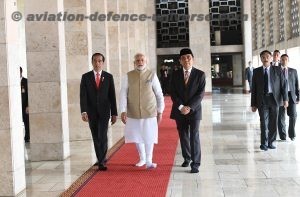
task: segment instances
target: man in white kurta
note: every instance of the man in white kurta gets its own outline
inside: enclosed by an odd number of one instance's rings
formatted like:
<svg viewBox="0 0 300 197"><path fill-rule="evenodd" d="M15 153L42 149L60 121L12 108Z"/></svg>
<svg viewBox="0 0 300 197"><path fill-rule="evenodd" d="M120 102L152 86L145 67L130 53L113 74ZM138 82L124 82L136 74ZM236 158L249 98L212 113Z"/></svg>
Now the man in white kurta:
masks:
<svg viewBox="0 0 300 197"><path fill-rule="evenodd" d="M135 165L139 167L146 165L146 169L156 168L157 164L152 162L154 144L158 144L158 123L161 121L164 108L164 99L161 87L157 75L151 71L146 66L146 58L143 54L139 53L135 55L134 62L135 69L127 73L122 80L120 96L120 108L122 121L125 125L125 143L135 143L141 160Z"/></svg>

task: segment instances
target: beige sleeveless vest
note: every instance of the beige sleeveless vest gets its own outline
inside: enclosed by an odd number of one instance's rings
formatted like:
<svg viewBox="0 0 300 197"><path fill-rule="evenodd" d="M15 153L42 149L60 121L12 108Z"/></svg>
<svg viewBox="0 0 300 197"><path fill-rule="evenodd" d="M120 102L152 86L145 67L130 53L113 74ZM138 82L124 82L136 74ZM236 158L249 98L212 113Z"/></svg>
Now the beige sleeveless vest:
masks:
<svg viewBox="0 0 300 197"><path fill-rule="evenodd" d="M157 116L157 113L156 98L152 88L152 82L154 74L150 71L150 70L146 69L144 71L140 71L134 70L127 73L128 75L128 87L127 110L127 115L129 118L140 119L155 117Z"/></svg>

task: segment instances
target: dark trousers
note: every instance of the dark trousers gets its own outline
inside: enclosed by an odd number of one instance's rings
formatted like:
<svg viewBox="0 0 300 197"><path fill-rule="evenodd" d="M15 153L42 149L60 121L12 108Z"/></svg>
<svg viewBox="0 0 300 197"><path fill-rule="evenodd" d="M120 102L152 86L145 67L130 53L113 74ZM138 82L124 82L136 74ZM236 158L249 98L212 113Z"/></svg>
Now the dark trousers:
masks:
<svg viewBox="0 0 300 197"><path fill-rule="evenodd" d="M252 81L248 81L249 86L250 90L251 93L252 90Z"/></svg>
<svg viewBox="0 0 300 197"><path fill-rule="evenodd" d="M105 161L108 148L108 140L107 136L108 126L109 119L100 119L97 121L90 121L89 124L91 130L94 146L95 151L97 159L99 164L105 164Z"/></svg>
<svg viewBox="0 0 300 197"><path fill-rule="evenodd" d="M29 114L27 114L25 110L23 110L22 115L23 120L25 129L25 134L24 138L25 142L29 142L30 141L30 137L29 122Z"/></svg>
<svg viewBox="0 0 300 197"><path fill-rule="evenodd" d="M279 136L281 140L285 140L286 138L286 130L285 117L285 113L286 111L284 107L282 106L279 107L278 122L278 130Z"/></svg>
<svg viewBox="0 0 300 197"><path fill-rule="evenodd" d="M201 163L201 154L200 139L199 132L200 120L190 120L186 118L180 120L176 120L177 128L179 135L182 153L182 155L185 161L192 161L191 166L193 168L199 168L199 167Z"/></svg>
<svg viewBox="0 0 300 197"><path fill-rule="evenodd" d="M161 80L161 84L163 95L164 95L168 94L168 90L169 82L168 78L162 77Z"/></svg>
<svg viewBox="0 0 300 197"><path fill-rule="evenodd" d="M279 109L278 122L278 130L280 138L280 139L285 140L286 138L286 132L285 115L286 110L289 117L289 121L288 134L290 138L292 138L296 137L295 130L295 125L297 116L296 105L293 101L291 97L291 95L289 92L289 105L287 109L287 110L282 106L281 105Z"/></svg>
<svg viewBox="0 0 300 197"><path fill-rule="evenodd" d="M258 109L260 118L261 138L261 145L267 146L272 144L276 139L277 129L277 120L279 108L276 104L276 103L272 94L267 95L269 96L264 96L263 101L263 105Z"/></svg>

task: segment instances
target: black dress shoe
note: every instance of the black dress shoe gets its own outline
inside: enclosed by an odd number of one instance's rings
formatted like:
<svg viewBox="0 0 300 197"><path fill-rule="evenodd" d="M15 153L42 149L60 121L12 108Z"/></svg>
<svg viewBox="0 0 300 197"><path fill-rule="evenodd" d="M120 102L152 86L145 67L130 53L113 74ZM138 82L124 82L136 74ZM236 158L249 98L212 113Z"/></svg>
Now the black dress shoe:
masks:
<svg viewBox="0 0 300 197"><path fill-rule="evenodd" d="M191 162L186 160L182 163L181 167L188 167L190 163Z"/></svg>
<svg viewBox="0 0 300 197"><path fill-rule="evenodd" d="M268 147L264 145L260 145L260 149L264 151L267 151L268 149Z"/></svg>
<svg viewBox="0 0 300 197"><path fill-rule="evenodd" d="M191 173L198 173L200 171L196 168L192 168L190 172Z"/></svg>
<svg viewBox="0 0 300 197"><path fill-rule="evenodd" d="M98 166L99 162L98 161L92 166ZM106 158L103 162L105 165L107 163L107 159Z"/></svg>
<svg viewBox="0 0 300 197"><path fill-rule="evenodd" d="M101 164L98 165L98 170L101 171L106 171L107 169L107 167L105 165Z"/></svg>
<svg viewBox="0 0 300 197"><path fill-rule="evenodd" d="M273 145L271 144L267 146L269 147L267 148L271 149L275 149L277 148Z"/></svg>
<svg viewBox="0 0 300 197"><path fill-rule="evenodd" d="M293 137L292 136L291 141L294 141L295 139L295 137Z"/></svg>

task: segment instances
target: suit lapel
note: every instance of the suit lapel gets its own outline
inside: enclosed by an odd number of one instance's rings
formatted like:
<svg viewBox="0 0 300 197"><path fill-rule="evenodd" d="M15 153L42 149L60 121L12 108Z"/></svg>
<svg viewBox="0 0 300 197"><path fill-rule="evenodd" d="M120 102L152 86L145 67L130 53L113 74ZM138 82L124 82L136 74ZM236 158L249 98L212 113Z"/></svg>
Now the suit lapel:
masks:
<svg viewBox="0 0 300 197"><path fill-rule="evenodd" d="M193 81L195 72L194 73L194 68L192 68L191 71L188 81L188 84L187 82L186 88L187 88L190 89L188 88L192 85L190 85L192 82Z"/></svg>
<svg viewBox="0 0 300 197"><path fill-rule="evenodd" d="M259 69L258 67L258 73L257 73L258 75L258 79L260 79L262 84L263 82L264 84L264 70L262 65Z"/></svg>
<svg viewBox="0 0 300 197"><path fill-rule="evenodd" d="M106 77L105 78L106 75L104 71L102 69L102 72L100 78L100 85L99 89L101 89L104 84L105 79Z"/></svg>
<svg viewBox="0 0 300 197"><path fill-rule="evenodd" d="M272 92L274 92L275 77L275 69L273 69L273 66L270 66L270 80Z"/></svg>
<svg viewBox="0 0 300 197"><path fill-rule="evenodd" d="M294 91L293 84L292 82L295 81L293 79L292 70L288 68L288 82L290 90L290 92L292 87Z"/></svg>
<svg viewBox="0 0 300 197"><path fill-rule="evenodd" d="M94 89L97 89L96 85L95 74L94 76L94 71L91 71L89 75L89 79L91 84L93 85Z"/></svg>
<svg viewBox="0 0 300 197"><path fill-rule="evenodd" d="M185 89L184 75L183 72L184 72L183 69L184 68L182 68L179 73L179 77L178 75L179 79L178 80L180 88L182 91Z"/></svg>

